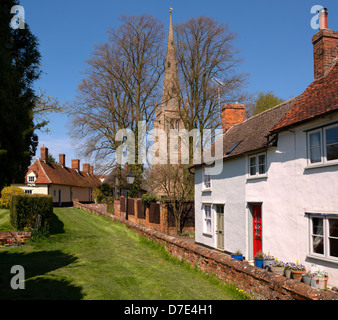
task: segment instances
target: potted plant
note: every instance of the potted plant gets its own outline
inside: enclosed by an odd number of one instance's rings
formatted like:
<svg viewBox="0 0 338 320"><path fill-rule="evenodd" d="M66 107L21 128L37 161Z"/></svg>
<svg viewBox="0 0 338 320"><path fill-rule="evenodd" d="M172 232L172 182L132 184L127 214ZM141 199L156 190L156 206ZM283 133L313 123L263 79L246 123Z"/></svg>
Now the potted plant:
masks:
<svg viewBox="0 0 338 320"><path fill-rule="evenodd" d="M265 254L264 253L263 262L263 268L265 269L269 269L269 266L274 262L274 258L271 254L270 256L270 252L269 251L267 255Z"/></svg>
<svg viewBox="0 0 338 320"><path fill-rule="evenodd" d="M311 283L312 275L310 271L306 271L308 272L302 274L302 279L305 284L310 285L311 285Z"/></svg>
<svg viewBox="0 0 338 320"><path fill-rule="evenodd" d="M258 251L260 252L257 252L254 258L255 262L255 266L261 268L263 268L263 260L264 256L262 252L263 251Z"/></svg>
<svg viewBox="0 0 338 320"><path fill-rule="evenodd" d="M283 262L282 261L278 261L277 257L276 257L274 262L270 265L270 268L272 272L282 276L284 275L285 267Z"/></svg>
<svg viewBox="0 0 338 320"><path fill-rule="evenodd" d="M296 262L296 264L292 264L291 268L291 272L293 279L295 279L297 281L301 281L302 277L302 275L304 272L306 270L304 265L298 263L298 259Z"/></svg>
<svg viewBox="0 0 338 320"><path fill-rule="evenodd" d="M243 255L241 251L239 250L238 249L235 253L231 254L232 259L233 258L241 261L243 259Z"/></svg>
<svg viewBox="0 0 338 320"><path fill-rule="evenodd" d="M286 278L289 278L290 280L291 276L291 268L293 264L293 263L288 262L286 263L285 264L285 274Z"/></svg>
<svg viewBox="0 0 338 320"><path fill-rule="evenodd" d="M313 276L313 280L315 281L316 287L316 288L320 289L325 290L327 286L328 275L327 272L323 271L319 269Z"/></svg>

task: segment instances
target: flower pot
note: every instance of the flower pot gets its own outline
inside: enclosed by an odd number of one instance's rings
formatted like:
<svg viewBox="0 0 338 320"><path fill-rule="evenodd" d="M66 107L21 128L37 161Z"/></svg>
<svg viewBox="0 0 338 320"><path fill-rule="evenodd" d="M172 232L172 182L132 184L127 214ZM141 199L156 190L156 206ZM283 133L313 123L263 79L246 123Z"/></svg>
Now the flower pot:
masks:
<svg viewBox="0 0 338 320"><path fill-rule="evenodd" d="M243 255L241 254L231 254L232 259L233 258L241 261L243 259Z"/></svg>
<svg viewBox="0 0 338 320"><path fill-rule="evenodd" d="M328 277L314 277L314 280L316 284L316 286L318 289L322 289L322 290L326 289L327 285L327 283Z"/></svg>
<svg viewBox="0 0 338 320"><path fill-rule="evenodd" d="M305 284L310 285L311 285L311 278L313 278L309 275L306 275L304 273L302 279Z"/></svg>
<svg viewBox="0 0 338 320"><path fill-rule="evenodd" d="M291 276L291 269L285 269L285 274L286 278L289 278L290 280Z"/></svg>
<svg viewBox="0 0 338 320"><path fill-rule="evenodd" d="M297 281L301 281L302 277L303 272L304 274L304 270L292 270L292 273L291 271L293 279Z"/></svg>
<svg viewBox="0 0 338 320"><path fill-rule="evenodd" d="M284 275L285 267L282 267L270 266L272 272L282 276Z"/></svg>
<svg viewBox="0 0 338 320"><path fill-rule="evenodd" d="M255 262L255 266L261 268L263 268L263 259L261 258L254 258Z"/></svg>
<svg viewBox="0 0 338 320"><path fill-rule="evenodd" d="M265 269L269 269L269 267L274 261L274 259L264 259L263 262L263 268Z"/></svg>

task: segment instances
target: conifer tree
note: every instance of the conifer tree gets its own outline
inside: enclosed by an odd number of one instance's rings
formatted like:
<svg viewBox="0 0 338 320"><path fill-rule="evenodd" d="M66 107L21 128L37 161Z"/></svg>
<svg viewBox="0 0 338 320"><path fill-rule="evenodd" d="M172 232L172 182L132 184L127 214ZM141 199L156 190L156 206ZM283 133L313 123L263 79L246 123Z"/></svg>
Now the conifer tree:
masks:
<svg viewBox="0 0 338 320"><path fill-rule="evenodd" d="M1 121L0 130L0 188L15 182L23 182L24 176L32 158L35 154L38 142L38 136L34 133L33 114L33 109L35 102L36 96L32 87L34 81L38 79L40 75L39 65L41 56L38 50L38 43L37 39L31 32L27 24L24 25L24 29L15 29L11 26L11 22L14 16L11 12L12 7L20 3L15 0L1 0L0 5L0 117Z"/></svg>

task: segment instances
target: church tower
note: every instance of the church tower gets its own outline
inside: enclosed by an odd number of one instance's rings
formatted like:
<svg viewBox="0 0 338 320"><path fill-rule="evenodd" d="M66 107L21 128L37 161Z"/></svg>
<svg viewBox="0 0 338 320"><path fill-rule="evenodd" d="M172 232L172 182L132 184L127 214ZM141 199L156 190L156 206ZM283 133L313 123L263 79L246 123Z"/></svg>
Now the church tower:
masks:
<svg viewBox="0 0 338 320"><path fill-rule="evenodd" d="M178 147L174 150L170 150L170 141L169 139L170 129L179 130L184 128L184 126L180 116L180 97L179 80L175 46L173 25L172 18L172 7L170 10L170 16L168 37L165 70L161 105L156 109L156 118L154 124L154 128L163 130L168 138L167 140L168 162L169 164L169 155L173 155L173 153L178 153Z"/></svg>

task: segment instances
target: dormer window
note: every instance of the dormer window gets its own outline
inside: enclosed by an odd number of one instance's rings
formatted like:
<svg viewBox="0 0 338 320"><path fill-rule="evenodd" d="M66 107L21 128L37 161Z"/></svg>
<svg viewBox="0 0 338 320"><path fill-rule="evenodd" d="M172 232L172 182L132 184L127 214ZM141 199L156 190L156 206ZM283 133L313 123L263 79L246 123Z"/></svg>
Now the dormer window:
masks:
<svg viewBox="0 0 338 320"><path fill-rule="evenodd" d="M35 176L29 176L28 179L29 184L30 183L34 183L35 181Z"/></svg>
<svg viewBox="0 0 338 320"><path fill-rule="evenodd" d="M28 183L31 184L35 183L36 179L36 174L32 171L28 174L27 179Z"/></svg>

